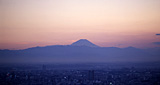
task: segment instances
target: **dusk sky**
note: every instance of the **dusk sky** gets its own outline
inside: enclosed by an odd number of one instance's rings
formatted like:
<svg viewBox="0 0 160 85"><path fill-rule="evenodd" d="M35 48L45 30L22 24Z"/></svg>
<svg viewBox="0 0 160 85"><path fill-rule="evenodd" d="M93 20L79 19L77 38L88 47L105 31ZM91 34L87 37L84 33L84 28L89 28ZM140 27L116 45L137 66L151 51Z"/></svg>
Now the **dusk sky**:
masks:
<svg viewBox="0 0 160 85"><path fill-rule="evenodd" d="M80 39L87 39L97 45L104 47L126 47L131 46L139 48L160 47L160 44L158 45L160 41L160 0L0 0L0 49L22 49L36 46L57 45L67 45L72 43ZM157 44L153 43L157 41Z"/></svg>

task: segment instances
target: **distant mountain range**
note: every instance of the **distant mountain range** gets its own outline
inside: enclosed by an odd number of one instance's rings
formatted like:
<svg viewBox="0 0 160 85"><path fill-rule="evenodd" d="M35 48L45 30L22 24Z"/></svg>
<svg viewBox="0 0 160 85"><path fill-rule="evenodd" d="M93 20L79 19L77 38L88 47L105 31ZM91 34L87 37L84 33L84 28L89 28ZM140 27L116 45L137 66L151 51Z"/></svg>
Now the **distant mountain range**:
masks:
<svg viewBox="0 0 160 85"><path fill-rule="evenodd" d="M130 47L125 48L109 47L100 47L92 43L86 39L81 39L75 42L70 45L56 45L41 47L34 47L26 49L20 50L0 50L0 62L54 62L52 63L57 62L159 62L160 60L160 48L139 49L138 48Z"/></svg>

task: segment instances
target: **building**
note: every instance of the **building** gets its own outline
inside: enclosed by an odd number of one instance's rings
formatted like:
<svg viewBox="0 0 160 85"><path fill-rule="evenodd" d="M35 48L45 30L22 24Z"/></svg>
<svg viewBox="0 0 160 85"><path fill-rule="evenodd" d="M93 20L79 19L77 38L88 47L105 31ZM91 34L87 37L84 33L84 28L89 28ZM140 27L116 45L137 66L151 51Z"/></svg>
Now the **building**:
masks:
<svg viewBox="0 0 160 85"><path fill-rule="evenodd" d="M88 73L88 80L94 80L94 70L89 70Z"/></svg>

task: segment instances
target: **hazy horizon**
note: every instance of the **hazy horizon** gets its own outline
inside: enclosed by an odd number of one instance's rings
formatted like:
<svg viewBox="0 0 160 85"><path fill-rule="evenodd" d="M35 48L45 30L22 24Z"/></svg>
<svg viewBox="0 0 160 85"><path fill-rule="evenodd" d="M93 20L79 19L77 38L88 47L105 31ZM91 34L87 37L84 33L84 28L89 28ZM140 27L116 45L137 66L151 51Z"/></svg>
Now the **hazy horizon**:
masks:
<svg viewBox="0 0 160 85"><path fill-rule="evenodd" d="M55 46L74 46L74 45L71 45L74 43L81 40L81 39L78 40L70 44L63 45L59 44L52 45L54 44L49 45L35 46L23 48L15 49L0 49L1 50L23 50L33 48L42 47ZM100 48L113 48L111 47L115 48L113 47L118 48L131 48L144 49L149 49L153 48L154 50L154 47L138 48L138 47L131 46L121 47L115 46L111 46L105 47L97 45L94 43L93 43L90 41L86 39L84 40L86 40L97 46L96 49L97 47ZM92 49L92 46L80 45L80 46L76 45L78 46L75 45L75 46L76 48L77 46L79 47L83 46L82 47L84 46L85 47L91 47ZM156 42L155 41L155 43L156 43ZM94 48L94 47L93 46L93 48Z"/></svg>
<svg viewBox="0 0 160 85"><path fill-rule="evenodd" d="M160 14L160 0L0 0L0 85L160 85Z"/></svg>

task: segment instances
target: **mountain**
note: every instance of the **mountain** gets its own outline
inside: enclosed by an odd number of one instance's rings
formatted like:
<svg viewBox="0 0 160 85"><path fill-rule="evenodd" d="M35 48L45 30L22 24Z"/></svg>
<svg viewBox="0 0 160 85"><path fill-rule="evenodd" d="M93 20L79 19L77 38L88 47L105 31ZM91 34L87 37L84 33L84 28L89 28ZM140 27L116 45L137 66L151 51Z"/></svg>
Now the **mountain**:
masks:
<svg viewBox="0 0 160 85"><path fill-rule="evenodd" d="M92 43L86 39L81 39L71 44L71 46L82 46L95 47L100 47Z"/></svg>
<svg viewBox="0 0 160 85"><path fill-rule="evenodd" d="M85 39L81 39L75 42L70 45L55 45L40 47L34 47L26 49L20 50L0 50L0 62L41 62L82 62L143 62L141 61L146 62L160 61L160 48L141 49L132 47L123 48L111 47L100 47L96 45Z"/></svg>

